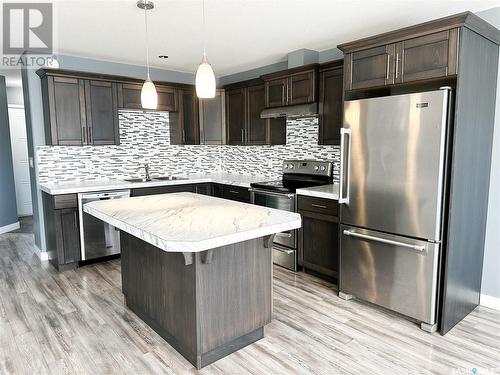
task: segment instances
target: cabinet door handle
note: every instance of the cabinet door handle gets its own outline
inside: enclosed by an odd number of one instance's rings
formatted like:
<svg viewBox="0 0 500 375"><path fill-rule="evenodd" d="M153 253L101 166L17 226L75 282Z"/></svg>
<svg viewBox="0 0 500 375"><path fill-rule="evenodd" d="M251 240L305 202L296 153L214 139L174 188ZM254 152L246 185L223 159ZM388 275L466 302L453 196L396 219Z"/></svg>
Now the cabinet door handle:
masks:
<svg viewBox="0 0 500 375"><path fill-rule="evenodd" d="M74 226L77 227L78 227L77 218L77 214L76 210L72 213L74 213Z"/></svg>
<svg viewBox="0 0 500 375"><path fill-rule="evenodd" d="M396 63L395 72L395 76L396 80L398 78L399 62L399 53L397 53L396 56Z"/></svg>
<svg viewBox="0 0 500 375"><path fill-rule="evenodd" d="M316 208L327 209L327 206L323 205L315 204L311 204L311 206Z"/></svg>
<svg viewBox="0 0 500 375"><path fill-rule="evenodd" d="M244 129L241 129L241 143L244 144Z"/></svg>
<svg viewBox="0 0 500 375"><path fill-rule="evenodd" d="M234 190L230 190L229 192L235 194L239 194L239 192Z"/></svg>
<svg viewBox="0 0 500 375"><path fill-rule="evenodd" d="M388 53L387 55L386 72L386 80L389 80L389 76L390 60L390 56Z"/></svg>
<svg viewBox="0 0 500 375"><path fill-rule="evenodd" d="M82 135L81 133L82 139L82 145L86 145L87 143L87 139L86 132L87 134L86 127L82 127L81 129Z"/></svg>
<svg viewBox="0 0 500 375"><path fill-rule="evenodd" d="M90 144L93 144L92 133L92 128L90 125L88 128L87 126L88 134L88 142L86 143Z"/></svg>

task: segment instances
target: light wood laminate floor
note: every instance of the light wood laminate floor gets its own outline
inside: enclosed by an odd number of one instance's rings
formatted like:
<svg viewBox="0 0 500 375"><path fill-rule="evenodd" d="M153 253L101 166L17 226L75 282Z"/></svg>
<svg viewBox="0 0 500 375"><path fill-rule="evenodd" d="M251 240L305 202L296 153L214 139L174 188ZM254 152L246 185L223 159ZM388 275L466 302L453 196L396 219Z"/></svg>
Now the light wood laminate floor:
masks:
<svg viewBox="0 0 500 375"><path fill-rule="evenodd" d="M410 322L356 301L344 301L338 298L332 285L302 273L296 274L274 267L274 320L265 329L265 338L201 370L201 374L335 374L339 373L366 374L471 374L473 368L478 369L477 374L500 373L500 312L480 307L444 337L426 333ZM156 373L177 374L196 373L195 369L152 330L124 306L121 291L120 260L83 267L77 270L58 273L46 262L40 262L35 254L32 234L16 233L0 235L0 372L24 374L64 373L73 374Z"/></svg>

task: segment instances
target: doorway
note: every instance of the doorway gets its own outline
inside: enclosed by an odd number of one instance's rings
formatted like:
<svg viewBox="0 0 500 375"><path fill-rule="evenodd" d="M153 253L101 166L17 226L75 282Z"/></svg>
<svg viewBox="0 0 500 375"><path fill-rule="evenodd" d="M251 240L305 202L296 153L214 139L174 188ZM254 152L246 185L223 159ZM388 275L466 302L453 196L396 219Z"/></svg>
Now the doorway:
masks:
<svg viewBox="0 0 500 375"><path fill-rule="evenodd" d="M29 169L28 148L24 106L16 104L9 104L8 108L9 116L10 132L14 177L16 194L17 212L19 217L32 216L33 212L31 193L31 185Z"/></svg>

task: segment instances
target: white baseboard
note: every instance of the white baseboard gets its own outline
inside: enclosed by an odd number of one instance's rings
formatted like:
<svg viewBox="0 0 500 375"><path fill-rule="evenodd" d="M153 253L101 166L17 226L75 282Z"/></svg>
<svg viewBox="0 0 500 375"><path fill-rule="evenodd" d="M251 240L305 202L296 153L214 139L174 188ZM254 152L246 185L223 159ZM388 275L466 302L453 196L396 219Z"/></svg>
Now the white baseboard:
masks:
<svg viewBox="0 0 500 375"><path fill-rule="evenodd" d="M41 261L48 261L49 259L49 257L48 252L42 251L39 249L37 245L34 245L34 248L35 246L37 256L39 257Z"/></svg>
<svg viewBox="0 0 500 375"><path fill-rule="evenodd" d="M491 296L485 294L481 294L480 301L480 305L493 309L500 311L500 298Z"/></svg>
<svg viewBox="0 0 500 375"><path fill-rule="evenodd" d="M0 234L6 233L11 231L16 230L20 228L20 223L18 222L11 224L1 227L0 228Z"/></svg>

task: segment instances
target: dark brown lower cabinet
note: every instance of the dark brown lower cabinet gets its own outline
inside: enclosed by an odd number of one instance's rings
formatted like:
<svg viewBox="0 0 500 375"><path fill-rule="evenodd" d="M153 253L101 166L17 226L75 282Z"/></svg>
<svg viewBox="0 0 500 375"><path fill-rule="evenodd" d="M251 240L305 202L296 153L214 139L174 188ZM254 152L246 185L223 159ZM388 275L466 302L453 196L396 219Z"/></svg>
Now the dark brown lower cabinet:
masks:
<svg viewBox="0 0 500 375"><path fill-rule="evenodd" d="M248 188L241 187L232 185L223 185L223 198L227 199L241 202L246 203L250 203L250 193L248 189Z"/></svg>
<svg viewBox="0 0 500 375"><path fill-rule="evenodd" d="M210 196L212 195L212 184L210 183L198 183L200 184L196 184L196 193L199 194Z"/></svg>
<svg viewBox="0 0 500 375"><path fill-rule="evenodd" d="M182 192L191 192L196 193L196 184L182 184L180 185L160 186L154 187L136 188L131 190L131 196L133 197L138 196L142 196L162 194Z"/></svg>
<svg viewBox="0 0 500 375"><path fill-rule="evenodd" d="M78 207L76 194L60 195L52 196L44 192L43 198L44 204L45 230L46 232L47 250L49 255L49 260L54 267L60 271L76 268L81 258L79 223Z"/></svg>
<svg viewBox="0 0 500 375"><path fill-rule="evenodd" d="M212 196L220 198L223 198L223 187L224 185L216 183L212 183L211 186L212 192Z"/></svg>
<svg viewBox="0 0 500 375"><path fill-rule="evenodd" d="M323 276L329 280L337 279L339 266L339 230L338 207L337 201L314 197L298 196L298 210L302 217L302 227L299 232L299 263L305 271L311 271L319 276Z"/></svg>
<svg viewBox="0 0 500 375"><path fill-rule="evenodd" d="M212 192L212 196L227 199L241 202L246 203L250 203L250 193L248 188L238 186L221 184L215 183L211 183Z"/></svg>

